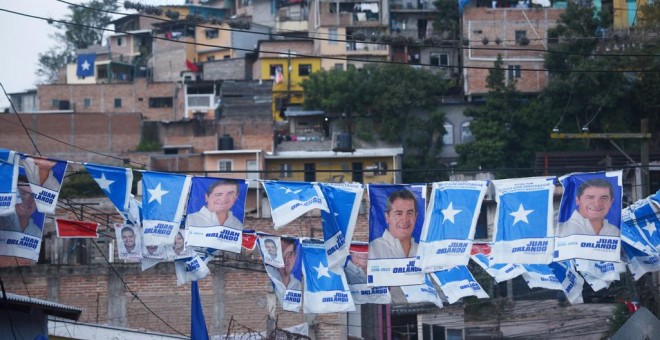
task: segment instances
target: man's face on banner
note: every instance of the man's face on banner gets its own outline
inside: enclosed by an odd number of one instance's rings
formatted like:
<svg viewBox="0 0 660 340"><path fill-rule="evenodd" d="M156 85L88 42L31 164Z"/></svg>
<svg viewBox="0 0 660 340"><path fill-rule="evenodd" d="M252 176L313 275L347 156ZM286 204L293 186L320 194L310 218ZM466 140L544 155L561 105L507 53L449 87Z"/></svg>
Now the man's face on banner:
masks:
<svg viewBox="0 0 660 340"><path fill-rule="evenodd" d="M283 253L284 263L285 267L284 268L287 275L291 275L295 262L295 244L293 243L283 243Z"/></svg>
<svg viewBox="0 0 660 340"><path fill-rule="evenodd" d="M611 207L613 200L613 198L610 193L610 189L606 187L598 187L592 186L584 189L581 195L575 199L578 206L578 212L584 217L590 220L604 220Z"/></svg>
<svg viewBox="0 0 660 340"><path fill-rule="evenodd" d="M28 217L32 215L36 210L36 205L29 183L19 182L18 185L18 189L21 199L21 203L16 203L15 208L16 214L21 217Z"/></svg>
<svg viewBox="0 0 660 340"><path fill-rule="evenodd" d="M351 260L354 264L360 268L366 273L367 271L367 267L368 253L362 252L350 252Z"/></svg>
<svg viewBox="0 0 660 340"><path fill-rule="evenodd" d="M121 237L124 244L127 249L132 249L135 245L135 235L133 231L131 230L126 230L121 233Z"/></svg>
<svg viewBox="0 0 660 340"><path fill-rule="evenodd" d="M391 205L391 210L385 214L386 221L388 225L389 232L397 239L410 239L414 230L415 224L417 217L415 202L414 200L406 199L395 199Z"/></svg>
<svg viewBox="0 0 660 340"><path fill-rule="evenodd" d="M216 186L210 194L206 195L207 207L210 211L215 213L220 212L228 212L231 208L238 197L237 186L232 184L228 184L224 185L220 185Z"/></svg>
<svg viewBox="0 0 660 340"><path fill-rule="evenodd" d="M264 240L264 245L268 254L273 258L277 257L277 248L275 244L272 240L268 239L265 242Z"/></svg>

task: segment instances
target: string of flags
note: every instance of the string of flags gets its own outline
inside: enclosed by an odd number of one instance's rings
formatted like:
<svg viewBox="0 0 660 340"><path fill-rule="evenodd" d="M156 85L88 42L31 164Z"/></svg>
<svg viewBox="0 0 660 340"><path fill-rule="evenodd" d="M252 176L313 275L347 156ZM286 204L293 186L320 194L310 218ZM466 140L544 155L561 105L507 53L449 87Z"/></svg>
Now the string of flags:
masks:
<svg viewBox="0 0 660 340"><path fill-rule="evenodd" d="M660 191L623 209L622 171L615 171L568 174L557 178L551 176L484 181L438 182L429 185L336 183L260 181L270 201L273 229L280 230L309 211L320 209L323 239L287 237L244 229L248 180L183 175L149 171L142 172L142 198L131 195L132 169L85 163L84 167L114 205L125 222L114 224L120 260L140 261L143 271L161 262L173 261L179 285L203 279L209 273L208 262L222 252L240 253L243 248L252 250L258 247L278 301L284 310L307 313L351 312L358 303L431 302L442 308L443 302L451 304L467 296L489 297L470 272L468 265L471 259L498 283L521 276L529 286L562 291L570 303L581 303L584 282L597 291L608 287L629 269L636 280L646 273L660 270L660 237L657 230L660 213ZM45 214L54 214L68 162L0 149L0 255L15 256L38 260ZM486 193L492 187L496 204L491 242L474 242L476 225ZM56 223L58 237L98 237L98 223L70 221L57 218ZM369 242L353 242L353 235L365 189L369 202ZM553 207L553 194L557 181L564 188L557 215Z"/></svg>

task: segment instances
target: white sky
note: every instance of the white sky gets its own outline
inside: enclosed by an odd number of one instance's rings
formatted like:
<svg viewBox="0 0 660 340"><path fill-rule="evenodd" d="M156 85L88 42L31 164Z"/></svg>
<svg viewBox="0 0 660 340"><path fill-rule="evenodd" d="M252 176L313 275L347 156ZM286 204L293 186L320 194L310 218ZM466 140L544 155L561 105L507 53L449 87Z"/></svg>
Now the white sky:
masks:
<svg viewBox="0 0 660 340"><path fill-rule="evenodd" d="M13 13L6 11L11 11L38 17L59 19L63 19L66 14L70 13L66 4L55 0L0 0L0 82L8 93L20 92L36 88L38 79L35 73L38 68L38 54L45 52L57 43L52 36L56 29L44 20ZM140 2L148 5L171 4L180 4L184 1L162 0L141 0ZM9 106L7 98L0 88L0 109ZM123 1L117 0L120 7L119 12L128 12L123 7ZM72 3L82 3L89 2L89 0L65 0Z"/></svg>

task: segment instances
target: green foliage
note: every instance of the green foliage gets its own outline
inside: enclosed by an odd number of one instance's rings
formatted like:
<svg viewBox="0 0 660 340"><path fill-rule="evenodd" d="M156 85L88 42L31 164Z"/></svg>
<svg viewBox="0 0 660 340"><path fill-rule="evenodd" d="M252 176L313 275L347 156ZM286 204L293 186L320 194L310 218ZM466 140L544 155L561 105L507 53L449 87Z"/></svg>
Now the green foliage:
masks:
<svg viewBox="0 0 660 340"><path fill-rule="evenodd" d="M612 316L610 320L609 327L608 331L606 335L608 338L614 335L623 325L628 320L631 315L625 303L620 303L616 303Z"/></svg>
<svg viewBox="0 0 660 340"><path fill-rule="evenodd" d="M433 23L433 30L445 39L458 40L460 31L459 26L460 18L458 1L452 0L436 0L434 3L435 7L443 10L438 11L434 22Z"/></svg>
<svg viewBox="0 0 660 340"><path fill-rule="evenodd" d="M113 0L92 0L80 5L68 5L70 12L62 20L69 23L54 22L53 24L59 31L54 34L54 38L58 41L58 47L53 47L44 53L39 54L39 67L35 74L47 82L51 82L55 80L57 75L57 71L67 64L75 61L76 50L86 48L92 45L101 44L103 37L103 28L109 25L112 20L111 15L104 11L115 11L118 7L117 3Z"/></svg>
<svg viewBox="0 0 660 340"><path fill-rule="evenodd" d="M71 175L68 175L64 180L61 189L59 197L66 199L84 198L103 197L105 194L92 177L85 170L81 170Z"/></svg>
<svg viewBox="0 0 660 340"><path fill-rule="evenodd" d="M151 152L158 151L162 150L162 144L156 141L146 140L141 140L141 142L137 145L136 150L138 152Z"/></svg>

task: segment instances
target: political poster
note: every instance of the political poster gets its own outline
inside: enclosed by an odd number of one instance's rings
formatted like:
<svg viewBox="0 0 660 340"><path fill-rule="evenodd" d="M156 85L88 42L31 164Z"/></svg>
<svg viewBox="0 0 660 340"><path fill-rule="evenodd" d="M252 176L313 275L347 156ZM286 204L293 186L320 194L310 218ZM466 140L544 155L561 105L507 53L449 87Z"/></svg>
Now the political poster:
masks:
<svg viewBox="0 0 660 340"><path fill-rule="evenodd" d="M391 296L388 287L383 286L379 287L372 287L367 285L368 244L355 242L350 245L349 252L349 256L346 261L344 268L345 275L355 304L365 304L369 303L378 304L387 304L391 303Z"/></svg>
<svg viewBox="0 0 660 340"><path fill-rule="evenodd" d="M306 239L302 241L303 265L303 270L305 281L304 290L303 313L325 313L344 312L355 311L355 306L343 270L336 272L329 266L323 241L319 240Z"/></svg>
<svg viewBox="0 0 660 340"><path fill-rule="evenodd" d="M143 226L143 245L145 249L143 256L150 258L164 258L165 245L173 245L176 234L179 230L187 197L190 189L191 180L190 176L174 174L145 171L142 177L143 196L142 200ZM157 253L164 257L155 257ZM158 248L157 252L154 247Z"/></svg>
<svg viewBox="0 0 660 340"><path fill-rule="evenodd" d="M12 213L0 216L0 242L3 246L0 249L0 255L21 257L37 261L39 256L45 219L45 213L38 211L38 205L32 189L32 185L26 181L19 179L14 191L18 193L16 202Z"/></svg>
<svg viewBox="0 0 660 340"><path fill-rule="evenodd" d="M353 235L364 191L362 184L356 183L332 184L327 184L319 183L320 188L328 205L328 211L321 210L322 224L327 257L329 266L334 268L343 265L349 253L348 251Z"/></svg>
<svg viewBox="0 0 660 340"><path fill-rule="evenodd" d="M317 183L303 182L273 181L263 181L262 184L268 197L271 207L271 215L273 220L275 231L284 227L289 223L306 213L314 209L320 209L328 212L329 209L319 186Z"/></svg>
<svg viewBox="0 0 660 340"><path fill-rule="evenodd" d="M15 205L18 197L17 188L17 183L19 171L19 164L20 156L14 151L4 149L0 149L0 216L5 215L13 214L15 210Z"/></svg>
<svg viewBox="0 0 660 340"><path fill-rule="evenodd" d="M30 185L30 189L39 212L53 214L57 206L60 188L67 168L68 162L66 161L40 157L21 155L20 165L19 170L20 174L25 176Z"/></svg>
<svg viewBox="0 0 660 340"><path fill-rule="evenodd" d="M273 286L275 294L283 309L288 311L299 312L302 305L303 284L302 286L302 266L301 245L297 238L280 237L280 246L285 267L279 268L264 263L265 268ZM263 257L264 249L261 249Z"/></svg>
<svg viewBox="0 0 660 340"><path fill-rule="evenodd" d="M118 250L118 257L123 260L142 259L142 234L140 228L131 224L124 224L116 223L114 226Z"/></svg>

